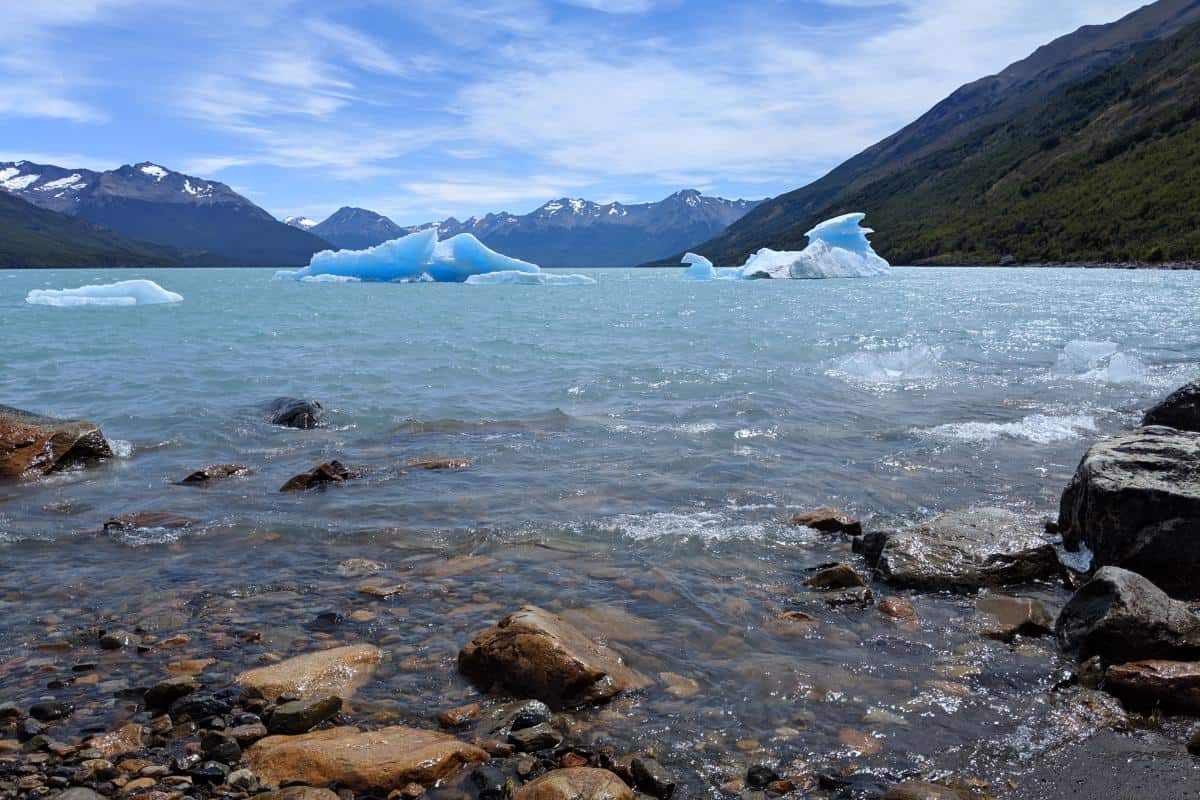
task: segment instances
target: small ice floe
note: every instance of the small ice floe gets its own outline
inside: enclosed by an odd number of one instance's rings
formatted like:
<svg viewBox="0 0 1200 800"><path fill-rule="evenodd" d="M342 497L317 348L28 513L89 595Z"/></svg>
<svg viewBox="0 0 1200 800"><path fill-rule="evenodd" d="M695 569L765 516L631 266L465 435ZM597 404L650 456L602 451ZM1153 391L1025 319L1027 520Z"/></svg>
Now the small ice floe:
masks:
<svg viewBox="0 0 1200 800"><path fill-rule="evenodd" d="M1057 357L1054 370L1056 374L1096 383L1123 384L1146 383L1149 377L1147 366L1135 356L1122 351L1117 343L1108 341L1074 340L1067 343Z"/></svg>
<svg viewBox="0 0 1200 800"><path fill-rule="evenodd" d="M52 290L36 289L27 293L26 302L30 304L64 307L99 306L128 306L177 303L182 302L184 296L164 289L153 281L140 279L99 285L88 285L73 289Z"/></svg>
<svg viewBox="0 0 1200 800"><path fill-rule="evenodd" d="M595 279L581 274L555 274L543 272L533 273L507 270L471 275L464 282L469 285L548 285L555 286L578 285L592 285L597 283Z"/></svg>

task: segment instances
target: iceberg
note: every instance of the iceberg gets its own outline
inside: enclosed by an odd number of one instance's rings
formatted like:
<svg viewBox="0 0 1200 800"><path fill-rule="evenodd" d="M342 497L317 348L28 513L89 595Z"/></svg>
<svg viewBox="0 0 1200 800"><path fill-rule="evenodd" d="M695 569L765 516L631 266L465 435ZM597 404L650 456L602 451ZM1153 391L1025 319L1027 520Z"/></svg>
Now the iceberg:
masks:
<svg viewBox="0 0 1200 800"><path fill-rule="evenodd" d="M128 306L175 303L183 302L182 295L164 289L153 281L138 279L100 285L87 285L73 289L52 290L34 289L27 294L26 302L30 304L63 307L98 306Z"/></svg>
<svg viewBox="0 0 1200 800"><path fill-rule="evenodd" d="M593 285L597 283L596 279L580 274L554 274L543 272L532 273L528 272L505 270L471 275L464 282L469 285L550 285L554 286L575 285Z"/></svg>
<svg viewBox="0 0 1200 800"><path fill-rule="evenodd" d="M885 274L891 265L874 251L867 236L873 230L861 226L865 213L850 213L824 221L805 233L811 243L802 251L777 251L764 247L751 256L742 267L716 268L708 259L693 253L686 254L682 262L689 265L685 276L694 280L738 279L803 279L867 277Z"/></svg>
<svg viewBox="0 0 1200 800"><path fill-rule="evenodd" d="M466 282L469 277L500 272L510 273L543 274L538 265L509 257L491 250L470 234L461 234L439 241L437 229L427 229L362 250L322 251L313 255L308 266L298 271L280 271L275 274L275 279L311 282L330 282L354 279L375 282Z"/></svg>

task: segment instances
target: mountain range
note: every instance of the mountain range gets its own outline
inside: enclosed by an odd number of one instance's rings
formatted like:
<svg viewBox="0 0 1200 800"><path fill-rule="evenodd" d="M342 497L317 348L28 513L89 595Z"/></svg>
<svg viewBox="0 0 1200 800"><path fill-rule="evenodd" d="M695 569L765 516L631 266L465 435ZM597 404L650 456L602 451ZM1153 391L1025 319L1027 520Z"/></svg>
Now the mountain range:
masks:
<svg viewBox="0 0 1200 800"><path fill-rule="evenodd" d="M205 266L221 264L275 266L306 265L314 252L330 248L328 243L311 234L287 226L224 184L178 173L146 161L103 172L21 161L0 163L0 189L42 209L99 225L117 237L99 245L101 253L111 244L130 252L138 251L143 242L171 248L175 263ZM52 251L36 262L58 257Z"/></svg>
<svg viewBox="0 0 1200 800"><path fill-rule="evenodd" d="M340 248L359 249L430 227L437 227L442 238L469 232L494 249L517 258L552 267L584 267L627 266L660 257L712 237L762 202L708 197L695 190L681 190L658 202L628 204L616 202L601 204L582 199L564 198L550 201L528 214L494 213L461 221L454 218L403 228L384 216L362 208L344 207L320 223L302 217L289 217L285 223L316 235Z"/></svg>
<svg viewBox="0 0 1200 800"><path fill-rule="evenodd" d="M1156 257L1200 258L1198 193L1200 161L1197 157L1197 60L1200 56L1195 26L1200 22L1200 0L1160 0L1108 25L1086 26L1043 47L997 74L965 85L908 126L838 166L818 181L768 201L695 250L722 264L738 264L760 247L793 249L805 246L804 232L818 221L849 211L867 212L877 250L894 263L986 263L1058 260L1126 260Z"/></svg>

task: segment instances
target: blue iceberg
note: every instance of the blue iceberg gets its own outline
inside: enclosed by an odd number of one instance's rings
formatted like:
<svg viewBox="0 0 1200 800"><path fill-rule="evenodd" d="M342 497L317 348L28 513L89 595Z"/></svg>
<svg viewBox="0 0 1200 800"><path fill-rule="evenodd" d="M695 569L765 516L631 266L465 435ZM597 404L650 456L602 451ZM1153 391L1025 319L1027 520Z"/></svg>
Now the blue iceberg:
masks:
<svg viewBox="0 0 1200 800"><path fill-rule="evenodd" d="M473 276L502 272L543 275L538 265L509 257L491 250L470 234L460 234L439 242L437 229L430 229L385 242L364 250L323 251L315 254L306 268L296 271L278 271L275 279L311 282L331 282L350 279L375 282L465 282Z"/></svg>
<svg viewBox="0 0 1200 800"><path fill-rule="evenodd" d="M708 259L693 253L684 256L683 263L690 265L684 275L693 280L749 279L774 278L801 279L868 277L886 273L891 265L874 251L867 237L873 230L861 226L865 213L851 213L824 221L808 231L809 244L803 251L777 251L764 247L750 257L743 266L728 268L714 267Z"/></svg>
<svg viewBox="0 0 1200 800"><path fill-rule="evenodd" d="M61 307L103 306L128 306L178 303L183 301L182 295L164 289L153 281L142 279L115 282L111 284L87 285L73 289L52 290L34 289L27 293L26 302L33 305L43 305Z"/></svg>

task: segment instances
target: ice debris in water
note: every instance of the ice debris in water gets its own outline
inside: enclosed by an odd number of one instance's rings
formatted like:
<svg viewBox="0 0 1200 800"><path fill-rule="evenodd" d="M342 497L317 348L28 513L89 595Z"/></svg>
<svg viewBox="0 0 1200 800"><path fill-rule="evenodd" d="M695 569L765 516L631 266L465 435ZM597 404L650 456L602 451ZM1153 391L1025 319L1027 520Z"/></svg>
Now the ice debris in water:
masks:
<svg viewBox="0 0 1200 800"><path fill-rule="evenodd" d="M1120 351L1118 343L1109 341L1074 340L1066 344L1056 360L1055 369L1057 373L1075 377L1085 381L1116 384L1141 383L1147 381L1147 366L1136 357Z"/></svg>
<svg viewBox="0 0 1200 800"><path fill-rule="evenodd" d="M464 282L469 285L585 285L597 284L596 279L580 274L554 274L543 272L533 273L507 270L471 275Z"/></svg>
<svg viewBox="0 0 1200 800"><path fill-rule="evenodd" d="M364 250L321 251L313 256L308 266L298 271L280 271L275 274L276 280L329 281L352 279L376 282L465 282L472 276L494 273L521 273L535 275L543 275L538 265L503 255L488 248L471 234L461 234L439 241L437 229L429 229L392 240ZM554 281L534 281L546 284Z"/></svg>
<svg viewBox="0 0 1200 800"><path fill-rule="evenodd" d="M30 304L63 307L96 306L127 306L175 303L183 302L182 295L164 289L153 281L138 279L100 285L87 285L73 289L52 290L34 289L27 294L26 302Z"/></svg>
<svg viewBox="0 0 1200 800"><path fill-rule="evenodd" d="M753 255L740 267L715 267L708 259L694 253L685 254L682 262L689 265L685 277L696 280L779 278L808 279L876 276L887 272L890 266L886 260L876 254L866 236L873 231L860 225L866 215L862 213L850 213L824 221L808 231L809 244L803 251L779 251L763 248Z"/></svg>
<svg viewBox="0 0 1200 800"><path fill-rule="evenodd" d="M1033 414L1013 422L968 422L943 424L927 430L917 430L916 433L934 438L976 443L985 443L998 440L1002 438L1024 440L1039 444L1047 444L1075 439L1098 430L1095 418L1088 415L1055 415Z"/></svg>
<svg viewBox="0 0 1200 800"><path fill-rule="evenodd" d="M894 351L863 351L843 357L835 363L829 374L865 384L897 384L934 379L939 375L939 363L943 353L942 349L924 344L919 344Z"/></svg>

